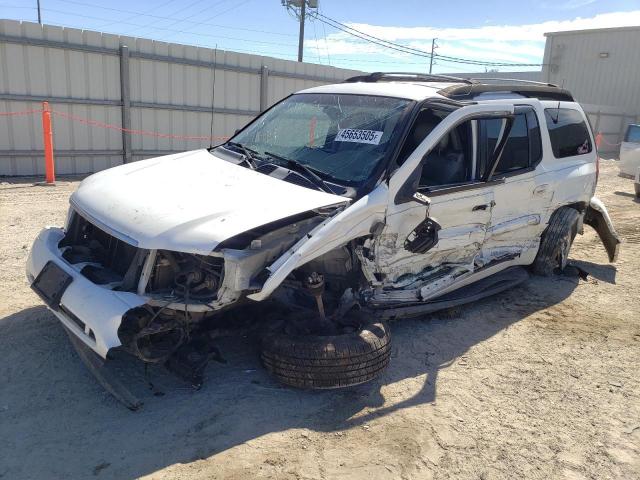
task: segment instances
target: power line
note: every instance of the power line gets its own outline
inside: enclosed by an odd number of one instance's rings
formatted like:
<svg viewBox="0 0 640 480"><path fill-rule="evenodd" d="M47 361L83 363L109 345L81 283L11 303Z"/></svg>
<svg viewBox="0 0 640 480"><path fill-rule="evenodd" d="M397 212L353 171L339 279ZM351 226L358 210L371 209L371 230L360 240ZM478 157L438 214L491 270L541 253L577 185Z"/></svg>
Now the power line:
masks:
<svg viewBox="0 0 640 480"><path fill-rule="evenodd" d="M326 54L327 56L328 64L331 65L331 60L329 52L329 50L327 42L327 37L325 23L322 23L323 31L324 35L323 39L325 47Z"/></svg>
<svg viewBox="0 0 640 480"><path fill-rule="evenodd" d="M173 21L170 23L163 26L167 28L180 23L184 20L187 20L201 13L201 10L196 13L183 18L173 18ZM205 0L197 0L173 13L172 16L176 15L189 9L194 6L203 2ZM214 6L220 3L222 2L217 2ZM223 0L221 1L227 1Z"/></svg>
<svg viewBox="0 0 640 480"><path fill-rule="evenodd" d="M315 22L311 22L313 23L315 42L315 44L317 55L319 65L320 64L322 64L320 57L320 53L319 44L316 27L316 23Z"/></svg>
<svg viewBox="0 0 640 480"><path fill-rule="evenodd" d="M317 19L337 29L356 37L377 45L404 53L418 56L431 58L431 53L380 38L363 32L317 12L314 15ZM434 54L434 58L441 58L456 63L462 63L483 66L541 66L541 64L512 63L474 60L440 54Z"/></svg>
<svg viewBox="0 0 640 480"><path fill-rule="evenodd" d="M239 41L250 43L285 46L296 46L290 43L272 42L257 40L250 40L245 38L231 37L211 34L201 33L185 30L178 30L157 26L152 26L151 28L178 33L209 37L216 39L223 39ZM46 8L45 11L69 15L96 20L104 20L100 17L98 17L53 9ZM148 26L129 22L121 21L120 24L142 28ZM131 36L137 36L137 33Z"/></svg>
<svg viewBox="0 0 640 480"><path fill-rule="evenodd" d="M128 17L129 21L133 18L137 18L141 16L146 16L146 14L141 12L136 13L132 12L128 12L124 10L100 6L96 5L82 4L81 2L77 2L62 0L57 1L66 1L66 3L74 3L89 6L91 6L95 8L99 8L117 11L121 13L130 13L135 15L132 17ZM156 10L160 9L176 1L177 0L167 0L167 1L155 7ZM119 19L97 27L101 29L114 24L119 23Z"/></svg>
<svg viewBox="0 0 640 480"><path fill-rule="evenodd" d="M199 11L189 16L176 20L169 24L164 27L168 28L181 23L201 14L205 11L200 9ZM207 9L212 9L228 0L221 0L207 7ZM190 5L189 7L185 7L185 9L190 8L190 7L202 2L204 0L198 0ZM158 39L159 40L163 40L172 36L176 34L172 33ZM243 2L237 5L238 6L245 2Z"/></svg>
<svg viewBox="0 0 640 480"><path fill-rule="evenodd" d="M119 9L100 5L96 5L73 0L56 0L59 2L76 5L97 8L99 9L134 15L134 17L130 17L126 20L130 20L139 16L163 20L176 20L172 17L136 11ZM297 35L259 29L255 29L218 24L208 23L209 19L202 21L188 21L192 25L200 25L233 30L246 31L258 33L265 33L282 36L297 37ZM169 1L156 7L160 8L176 1L177 0L169 0ZM118 20L102 26L101 28L117 23L123 23ZM25 8L34 9L37 7L13 7L16 8ZM155 28L148 25L144 26L150 28ZM169 25L164 25L165 29Z"/></svg>
<svg viewBox="0 0 640 480"><path fill-rule="evenodd" d="M333 22L339 25L331 25L344 32L378 45L408 54L419 56L427 58L431 58L431 53L378 38L360 31L329 18L325 16L329 22ZM516 63L496 62L476 60L467 59L439 54L434 54L434 58L441 58L451 62L483 66L539 66L542 64L532 64Z"/></svg>

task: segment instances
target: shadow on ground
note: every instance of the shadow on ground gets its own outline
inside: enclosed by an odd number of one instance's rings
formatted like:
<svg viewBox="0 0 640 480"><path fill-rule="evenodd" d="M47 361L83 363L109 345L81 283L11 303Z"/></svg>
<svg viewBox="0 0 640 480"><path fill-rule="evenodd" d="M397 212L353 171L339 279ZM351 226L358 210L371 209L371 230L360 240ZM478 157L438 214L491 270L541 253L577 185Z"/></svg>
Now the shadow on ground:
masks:
<svg viewBox="0 0 640 480"><path fill-rule="evenodd" d="M640 198L637 197L634 193L618 191L615 191L614 194L621 196L632 198L634 199L634 202L639 203L640 203Z"/></svg>
<svg viewBox="0 0 640 480"><path fill-rule="evenodd" d="M519 287L461 310L455 318L434 315L421 319L399 321L391 325L394 346L390 367L378 381L350 389L330 391L301 391L282 387L270 379L260 365L254 341L248 338L228 339L219 345L227 364L213 363L207 368L204 387L199 391L194 391L157 367L146 370L137 362L121 366L132 389L146 403L140 412L130 412L102 390L77 357L57 320L43 307L29 308L0 320L0 370L4 385L0 390L0 478L84 478L95 475L101 478L136 478L177 463L187 463L213 456L222 451L272 432L301 428L322 432L333 432L348 429L412 406L434 402L437 397L438 373L474 346L534 312L558 303L570 295L580 280L576 276L552 279L534 278ZM416 377L424 380L421 387L407 393L404 398L385 401L380 387Z"/></svg>

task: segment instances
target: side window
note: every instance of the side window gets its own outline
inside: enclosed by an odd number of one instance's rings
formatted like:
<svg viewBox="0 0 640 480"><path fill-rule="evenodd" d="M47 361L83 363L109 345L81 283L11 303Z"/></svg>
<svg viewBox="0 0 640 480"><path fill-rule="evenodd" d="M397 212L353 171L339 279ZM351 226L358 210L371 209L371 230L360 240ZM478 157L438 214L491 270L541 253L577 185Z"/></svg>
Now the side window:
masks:
<svg viewBox="0 0 640 480"><path fill-rule="evenodd" d="M500 159L494 171L494 177L517 170L528 168L529 164L529 139L526 118L526 114L517 114L515 118Z"/></svg>
<svg viewBox="0 0 640 480"><path fill-rule="evenodd" d="M577 110L562 108L549 108L545 110L545 116L551 142L553 153L556 158L561 158L590 153L592 149L588 128L581 113Z"/></svg>
<svg viewBox="0 0 640 480"><path fill-rule="evenodd" d="M542 160L542 147L540 127L536 113L532 109L526 113L528 132L529 130L530 158L530 166L535 166Z"/></svg>
<svg viewBox="0 0 640 480"><path fill-rule="evenodd" d="M440 111L429 108L424 108L419 113L413 123L398 158L398 164L401 165L443 119L447 116L449 112Z"/></svg>
<svg viewBox="0 0 640 480"><path fill-rule="evenodd" d="M441 141L422 159L422 168L419 183L419 189L431 188L440 186L462 184L472 180L473 151L472 146L472 133L471 122L467 121L454 128L442 137Z"/></svg>
<svg viewBox="0 0 640 480"><path fill-rule="evenodd" d="M491 178L516 172L534 166L541 160L542 150L539 124L535 112L528 108L526 110L516 114L499 161ZM494 153L499 136L506 124L505 120L501 119L480 120L479 153L479 158L477 170L477 178L483 178L490 167L489 163Z"/></svg>

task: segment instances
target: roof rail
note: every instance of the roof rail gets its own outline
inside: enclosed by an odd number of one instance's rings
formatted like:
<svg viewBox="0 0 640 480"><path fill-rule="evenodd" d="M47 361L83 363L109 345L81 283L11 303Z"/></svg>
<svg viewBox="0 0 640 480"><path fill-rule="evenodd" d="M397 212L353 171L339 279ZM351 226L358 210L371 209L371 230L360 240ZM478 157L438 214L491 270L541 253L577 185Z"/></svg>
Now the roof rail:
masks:
<svg viewBox="0 0 640 480"><path fill-rule="evenodd" d="M554 85L542 84L530 84L508 83L503 81L502 83L492 84L484 83L473 83L470 85L454 85L446 87L438 91L439 94L450 99L461 100L471 100L484 93L497 93L499 94L507 92L516 94L530 98L537 98L541 100L570 101L574 101L572 94L567 90Z"/></svg>
<svg viewBox="0 0 640 480"><path fill-rule="evenodd" d="M493 77L491 78L469 78L469 80L475 83L485 83L494 81L499 82L507 82L511 83L513 82L526 84L537 85L541 85L553 87L558 87L558 85L545 82L534 81L532 80L523 79L505 78Z"/></svg>
<svg viewBox="0 0 640 480"><path fill-rule="evenodd" d="M473 82L467 79L445 75L427 74L404 72L375 72L368 75L363 75L351 77L343 82L348 83L363 82L368 83L398 81L436 82L447 82L471 84Z"/></svg>

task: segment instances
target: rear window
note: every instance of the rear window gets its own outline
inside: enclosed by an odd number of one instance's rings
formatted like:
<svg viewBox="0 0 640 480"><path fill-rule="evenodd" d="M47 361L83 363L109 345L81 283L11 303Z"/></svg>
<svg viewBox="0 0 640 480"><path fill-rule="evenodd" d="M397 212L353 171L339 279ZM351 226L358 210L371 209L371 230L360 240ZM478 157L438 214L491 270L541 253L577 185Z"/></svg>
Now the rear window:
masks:
<svg viewBox="0 0 640 480"><path fill-rule="evenodd" d="M556 158L562 158L590 153L592 149L588 128L581 113L577 110L561 108L550 108L545 110L545 115L553 152Z"/></svg>
<svg viewBox="0 0 640 480"><path fill-rule="evenodd" d="M629 125L627 131L625 138L626 143L627 142L640 143L640 125Z"/></svg>

